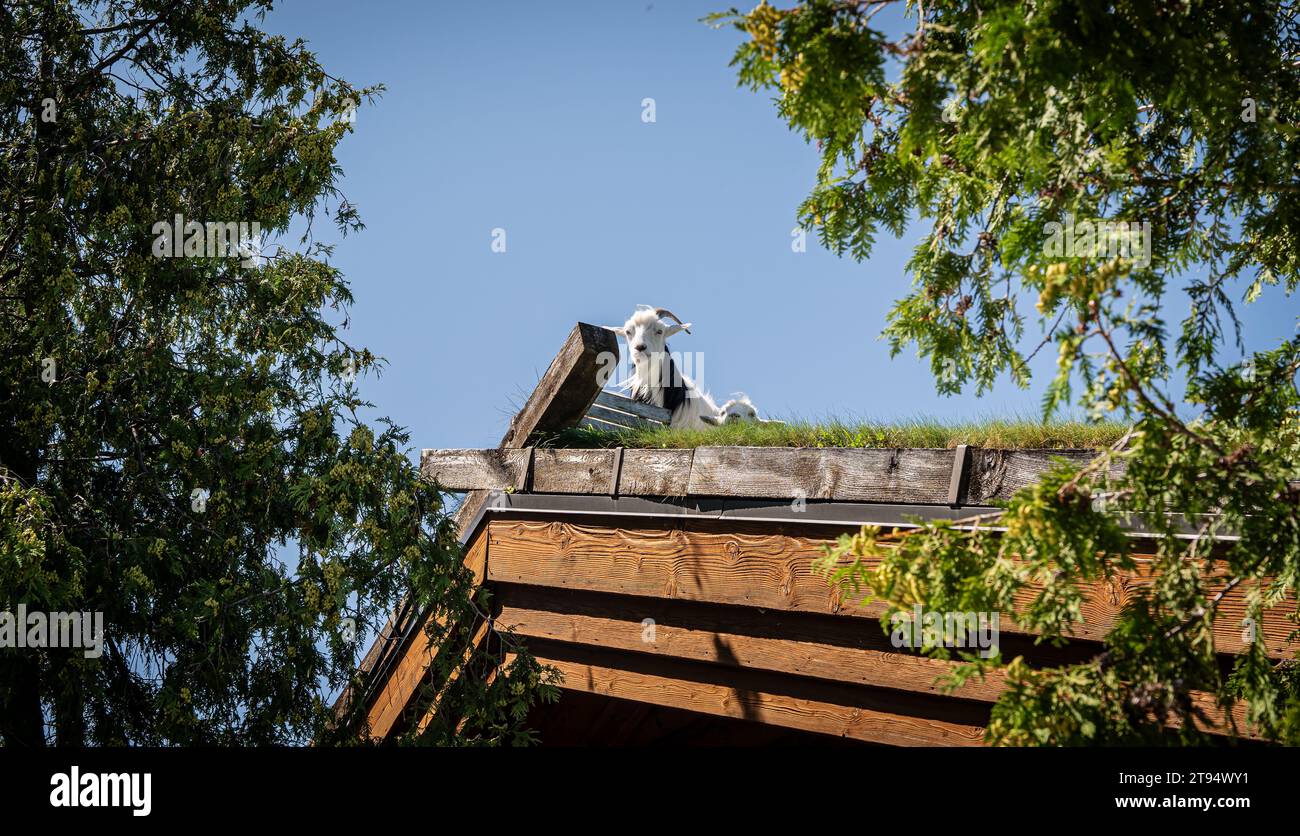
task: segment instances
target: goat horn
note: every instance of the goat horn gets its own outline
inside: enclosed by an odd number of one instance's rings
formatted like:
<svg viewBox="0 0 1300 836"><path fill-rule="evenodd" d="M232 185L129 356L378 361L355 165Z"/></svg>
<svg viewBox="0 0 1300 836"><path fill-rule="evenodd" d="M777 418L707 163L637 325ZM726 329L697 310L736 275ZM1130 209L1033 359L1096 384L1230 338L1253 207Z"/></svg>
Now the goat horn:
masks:
<svg viewBox="0 0 1300 836"><path fill-rule="evenodd" d="M680 325L686 325L677 315L665 308L656 308L655 311L656 315L660 317L669 317L675 321ZM687 334L691 333L688 328L684 328Z"/></svg>

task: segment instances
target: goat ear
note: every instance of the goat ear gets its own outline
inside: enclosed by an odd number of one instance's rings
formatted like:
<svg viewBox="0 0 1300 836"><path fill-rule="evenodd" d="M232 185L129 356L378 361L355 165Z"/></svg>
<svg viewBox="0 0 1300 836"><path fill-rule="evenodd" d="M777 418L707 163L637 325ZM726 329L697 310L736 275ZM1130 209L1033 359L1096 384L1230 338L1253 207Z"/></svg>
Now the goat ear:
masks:
<svg viewBox="0 0 1300 836"><path fill-rule="evenodd" d="M665 339L683 331L690 335L690 332L691 323L686 323L682 324L676 324L669 327L665 332Z"/></svg>
<svg viewBox="0 0 1300 836"><path fill-rule="evenodd" d="M701 415L700 418L705 423L715 426L720 426L723 424L723 420L720 416L712 415Z"/></svg>

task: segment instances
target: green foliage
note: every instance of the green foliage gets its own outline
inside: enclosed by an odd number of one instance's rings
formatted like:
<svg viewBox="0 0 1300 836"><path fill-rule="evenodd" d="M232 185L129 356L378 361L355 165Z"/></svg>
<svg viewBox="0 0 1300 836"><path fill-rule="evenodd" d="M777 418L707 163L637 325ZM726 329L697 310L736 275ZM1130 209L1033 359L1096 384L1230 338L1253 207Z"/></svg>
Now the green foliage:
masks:
<svg viewBox="0 0 1300 836"><path fill-rule="evenodd" d="M1050 344L1057 350L1057 373L1045 389L1044 418L1075 402L1091 420L1114 414L1133 431L1102 458L1077 473L1058 471L977 530L932 523L907 536L867 531L836 546L821 565L835 583L882 599L896 613L916 603L937 610L996 609L1052 642L1070 635L1083 619L1078 588L1133 568L1135 543L1117 525L1138 520L1156 533L1145 545L1156 580L1134 591L1096 659L1059 669L1033 670L1021 659L968 659L961 677L1003 664L1009 685L987 729L990 742L1033 745L1202 741L1195 721L1243 702L1249 724L1267 737L1296 743L1299 711L1294 663L1270 658L1257 641L1223 673L1213 630L1236 632L1218 607L1227 595L1242 597L1252 618L1294 619L1300 563L1300 405L1300 337L1284 336L1276 348L1233 359L1240 340L1236 307L1266 298L1291 300L1300 280L1300 153L1296 141L1300 114L1300 25L1293 1L1136 0L1104 4L1067 0L936 0L906 6L916 28L893 41L870 21L885 3L812 0L783 11L767 5L712 17L747 34L734 59L743 86L776 91L779 116L820 148L822 165L798 216L831 250L865 259L879 228L898 235L913 221L926 230L908 265L914 286L891 310L884 332L895 354L912 346L929 359L939 392L986 391L1002 376L1027 386L1030 357ZM1081 221L1134 223L1135 246L1096 247L1095 227L1063 249L1060 229ZM1163 319L1171 287L1178 281L1191 309L1175 329ZM1171 392L1173 377L1189 381L1180 403Z"/></svg>
<svg viewBox="0 0 1300 836"><path fill-rule="evenodd" d="M439 494L418 478L401 428L363 423L355 376L377 371L379 359L344 339L349 288L309 229L319 212L345 233L362 228L356 212L337 188L336 146L351 129L347 109L380 93L333 78L301 42L265 34L255 24L270 2L53 1L0 7L0 389L0 610L102 611L106 646L97 660L73 650L0 649L0 731L6 744L256 744L359 739L355 717L336 723L325 698L355 681L360 652L340 623L355 618L357 636L378 629L404 597L461 631L482 610ZM462 724L430 737L435 741L515 742L522 712L546 677L525 656L493 679L466 676L457 697ZM156 258L156 224L180 214L191 221L259 223L264 232L283 237L296 218L310 222L298 249L282 248L257 266L237 256Z"/></svg>

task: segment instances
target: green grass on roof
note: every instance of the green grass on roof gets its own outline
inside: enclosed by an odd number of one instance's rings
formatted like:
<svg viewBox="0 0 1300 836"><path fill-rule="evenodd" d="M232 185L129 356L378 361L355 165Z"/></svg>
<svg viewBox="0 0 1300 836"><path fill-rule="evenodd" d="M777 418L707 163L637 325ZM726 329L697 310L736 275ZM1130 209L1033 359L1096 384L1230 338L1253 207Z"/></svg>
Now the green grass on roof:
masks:
<svg viewBox="0 0 1300 836"><path fill-rule="evenodd" d="M836 448L951 448L960 444L1003 449L1048 448L1052 449L1103 448L1121 439L1128 426L1115 422L1066 421L1049 423L1016 419L999 419L965 422L951 422L923 418L896 422L847 422L835 419L813 423L800 421L783 424L736 423L705 430L674 430L659 426L623 431L609 431L583 427L568 429L542 440L544 446L575 448L633 447L642 448L692 448L702 446L741 446Z"/></svg>

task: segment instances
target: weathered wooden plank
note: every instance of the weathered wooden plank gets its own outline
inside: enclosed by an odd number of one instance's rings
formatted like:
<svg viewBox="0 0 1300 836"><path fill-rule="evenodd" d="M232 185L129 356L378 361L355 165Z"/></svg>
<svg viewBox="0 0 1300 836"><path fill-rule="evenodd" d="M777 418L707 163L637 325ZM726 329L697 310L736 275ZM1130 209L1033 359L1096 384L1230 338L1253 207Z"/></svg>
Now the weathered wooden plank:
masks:
<svg viewBox="0 0 1300 836"><path fill-rule="evenodd" d="M523 447L535 431L548 432L575 425L585 416L601 389L602 376L618 362L618 345L614 333L603 327L578 322L521 410L515 415L500 447Z"/></svg>
<svg viewBox="0 0 1300 836"><path fill-rule="evenodd" d="M692 465L686 487L677 492L705 496L830 499L844 501L950 504L956 451L937 449L703 447L692 451L659 449L636 452L648 462L672 462L674 468L689 456ZM965 489L961 491L960 504L977 505L1007 499L1016 491L1037 481L1058 457L1082 466L1097 454L1089 450L1003 450L970 448ZM422 465L426 475L453 489L518 489L527 463L523 449L489 450L448 449L422 451ZM606 429L621 430L627 426L587 415L581 422ZM635 483L618 489L624 495L650 494ZM1116 476L1123 472L1122 462L1111 467Z"/></svg>
<svg viewBox="0 0 1300 836"><path fill-rule="evenodd" d="M579 421L578 426L609 432L621 432L629 429L625 425L606 421L588 416Z"/></svg>
<svg viewBox="0 0 1300 836"><path fill-rule="evenodd" d="M895 649L879 626L850 619L827 619L806 614L703 606L677 601L577 593L563 590L504 584L497 586L497 596L503 607L496 624L526 638L565 642L625 651L631 651L733 667L813 677L832 681L989 702L995 701L1007 687L1003 669L990 671L984 678L970 678L955 692L944 691L942 681L958 664ZM1228 733L1226 718L1211 694L1193 692L1192 703L1211 721L1194 720L1198 728L1213 733ZM1258 738L1258 732L1247 727L1244 705L1237 704L1232 712L1239 732L1249 738ZM1051 648L1033 648L1039 654L1052 654Z"/></svg>
<svg viewBox="0 0 1300 836"><path fill-rule="evenodd" d="M526 448L503 449L469 449L423 450L421 457L421 473L424 478L437 481L440 486L452 491L485 490L522 490L526 483L530 450Z"/></svg>
<svg viewBox="0 0 1300 836"><path fill-rule="evenodd" d="M560 522L494 520L489 527L491 558L489 578L496 581L796 611L878 617L883 610L880 604L861 605L855 600L846 600L822 578L812 574L811 564L828 542L828 538L773 533L770 526L732 522L720 525L701 520L680 520L670 523L617 528ZM1082 623L1074 625L1072 637L1093 641L1102 640L1122 611L1151 581L1151 560L1138 556L1139 572L1119 574L1114 582L1089 583L1083 587ZM1245 649L1240 625L1246 614L1245 592L1238 587L1220 601L1214 632L1219 652L1238 653ZM1286 606L1270 609L1257 629L1257 638L1273 658L1291 658L1298 646L1286 640L1293 628L1284 612L1296 609L1293 597ZM1005 613L999 625L1004 632L1026 633ZM1030 585L1017 600L1017 606L1027 606L1038 590Z"/></svg>
<svg viewBox="0 0 1300 836"><path fill-rule="evenodd" d="M942 449L704 447L696 449L629 449L630 464L618 489L619 495L674 496L686 495L784 499L799 498L847 501L922 504L951 504L957 451ZM970 461L959 504L986 504L1009 498L1015 491L1038 480L1058 456L1080 465L1090 460L1095 452L1079 450L988 450L971 448L968 453ZM527 449L467 450L423 450L422 470L452 490L522 488L527 466ZM544 484L559 485L572 479L567 467L578 461L605 462L609 450L569 450L564 457L547 459L555 464L539 465L535 473ZM570 493L609 493L608 478L588 479L590 490L575 481ZM623 430L624 426L587 416L581 422L604 429ZM551 479L542 473L550 465L560 469ZM560 487L537 489L560 493Z"/></svg>
<svg viewBox="0 0 1300 836"><path fill-rule="evenodd" d="M575 426L583 419L601 388L609 371L616 367L619 355L617 339L612 331L600 326L577 323L524 405L512 419L510 426L498 446L502 448L521 448L526 446L535 432L549 432ZM456 515L457 526L464 526L474 519L487 499L487 491L474 491L465 499Z"/></svg>
<svg viewBox="0 0 1300 836"><path fill-rule="evenodd" d="M628 397L622 396L607 390L602 390L596 396L595 403L621 412L631 414L654 423L667 424L671 419L671 411L664 408L639 402Z"/></svg>
<svg viewBox="0 0 1300 836"><path fill-rule="evenodd" d="M540 493L613 494L615 451L611 449L597 449L591 450L575 449L537 448L534 455L533 491Z"/></svg>
<svg viewBox="0 0 1300 836"><path fill-rule="evenodd" d="M685 496L688 492L694 449L655 449L625 448L618 488L619 495L638 496L659 496L670 497Z"/></svg>
<svg viewBox="0 0 1300 836"><path fill-rule="evenodd" d="M712 667L562 645L534 642L530 649L541 663L555 667L563 677L562 688L820 733L894 745L980 746L983 734L982 709L974 704L959 705L959 700L929 701L918 695L908 695L909 704L888 692L744 671L720 671Z"/></svg>
<svg viewBox="0 0 1300 836"><path fill-rule="evenodd" d="M689 488L691 495L766 498L797 498L871 502L946 503L954 453L945 449L915 449L704 447L695 450Z"/></svg>
<svg viewBox="0 0 1300 836"><path fill-rule="evenodd" d="M953 453L946 450L894 450L708 447L694 450L628 449L623 481L617 488L621 495L683 495L827 499L888 502L946 503ZM440 475L443 484L453 489L519 489L526 469L526 450L451 450L423 450L422 461L425 473ZM580 462L593 467L613 462L610 449L582 450L555 448L534 461L534 489L542 492L609 493L611 476L584 480L573 480L570 470Z"/></svg>
<svg viewBox="0 0 1300 836"><path fill-rule="evenodd" d="M606 423L614 424L621 427L632 429L649 425L647 421L637 416L612 409L594 403L584 420L594 420Z"/></svg>
<svg viewBox="0 0 1300 836"><path fill-rule="evenodd" d="M1054 459L1061 458L1076 466L1085 465L1100 452L1095 450L1050 449L1046 450L1005 450L981 448L970 448L969 476L963 504L979 505L1008 499L1017 491L1036 482L1052 467ZM1123 471L1123 465L1120 461L1111 470L1118 477Z"/></svg>

